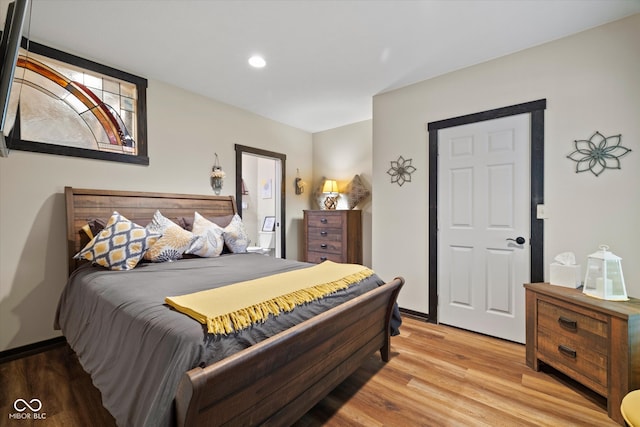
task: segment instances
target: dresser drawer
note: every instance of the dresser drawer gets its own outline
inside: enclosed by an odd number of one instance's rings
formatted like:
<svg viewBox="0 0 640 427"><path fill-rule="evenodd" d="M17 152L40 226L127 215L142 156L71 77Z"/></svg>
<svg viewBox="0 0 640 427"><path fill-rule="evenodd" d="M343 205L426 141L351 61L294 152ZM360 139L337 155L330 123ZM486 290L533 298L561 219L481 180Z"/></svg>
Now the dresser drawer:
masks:
<svg viewBox="0 0 640 427"><path fill-rule="evenodd" d="M342 228L343 224L343 216L332 212L329 213L319 212L308 215L308 227L321 227Z"/></svg>
<svg viewBox="0 0 640 427"><path fill-rule="evenodd" d="M342 258L340 254L321 252L308 251L306 255L307 262L316 263L320 263L324 261L328 260L339 263L342 262Z"/></svg>
<svg viewBox="0 0 640 427"><path fill-rule="evenodd" d="M325 253L329 253L342 254L343 245L341 241L333 241L325 239L315 239L309 238L307 246L307 250L316 252Z"/></svg>
<svg viewBox="0 0 640 427"><path fill-rule="evenodd" d="M341 241L343 237L343 233L342 229L338 228L317 227L313 227L309 226L308 229L308 237L309 241L319 240L324 241Z"/></svg>

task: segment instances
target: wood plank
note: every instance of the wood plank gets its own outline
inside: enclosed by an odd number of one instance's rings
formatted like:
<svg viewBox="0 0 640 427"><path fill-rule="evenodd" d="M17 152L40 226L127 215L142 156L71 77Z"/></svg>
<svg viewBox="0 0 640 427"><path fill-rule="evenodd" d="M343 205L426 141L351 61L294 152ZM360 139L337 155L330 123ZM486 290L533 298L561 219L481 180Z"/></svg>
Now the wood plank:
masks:
<svg viewBox="0 0 640 427"><path fill-rule="evenodd" d="M391 360L384 364L377 353L367 357L363 365L295 423L295 427L338 426L447 426L518 425L617 426L607 415L606 403L601 397L548 367L537 373L525 365L525 346L446 326L432 324L405 317L400 335L391 339ZM4 417L13 412L12 405L18 397L40 398L47 413L47 426L115 426L115 422L100 403L100 395L67 346L52 349L42 353L0 364L0 413Z"/></svg>

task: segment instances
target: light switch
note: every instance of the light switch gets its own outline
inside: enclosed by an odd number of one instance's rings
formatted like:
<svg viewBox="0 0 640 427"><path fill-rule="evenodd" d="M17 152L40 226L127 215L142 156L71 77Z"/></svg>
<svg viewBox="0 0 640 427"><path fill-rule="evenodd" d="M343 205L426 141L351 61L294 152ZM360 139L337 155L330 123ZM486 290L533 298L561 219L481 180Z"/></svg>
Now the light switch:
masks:
<svg viewBox="0 0 640 427"><path fill-rule="evenodd" d="M537 211L536 215L537 219L546 219L549 217L548 214L547 210L544 204L538 204L537 207Z"/></svg>

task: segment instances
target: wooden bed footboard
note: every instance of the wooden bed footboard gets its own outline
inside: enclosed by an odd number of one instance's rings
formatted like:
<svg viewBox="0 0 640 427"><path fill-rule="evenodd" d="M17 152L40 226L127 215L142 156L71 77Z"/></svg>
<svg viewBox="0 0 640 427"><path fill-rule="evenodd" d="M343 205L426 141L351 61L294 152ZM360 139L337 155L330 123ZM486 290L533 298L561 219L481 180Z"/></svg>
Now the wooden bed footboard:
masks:
<svg viewBox="0 0 640 427"><path fill-rule="evenodd" d="M374 352L380 350L382 359L388 362L390 350L390 320L394 304L405 279L399 277L394 280L231 356L205 368L195 368L184 375L179 385L175 401L178 426L256 425L261 424L287 426L296 421L339 384L361 366L362 362Z"/></svg>

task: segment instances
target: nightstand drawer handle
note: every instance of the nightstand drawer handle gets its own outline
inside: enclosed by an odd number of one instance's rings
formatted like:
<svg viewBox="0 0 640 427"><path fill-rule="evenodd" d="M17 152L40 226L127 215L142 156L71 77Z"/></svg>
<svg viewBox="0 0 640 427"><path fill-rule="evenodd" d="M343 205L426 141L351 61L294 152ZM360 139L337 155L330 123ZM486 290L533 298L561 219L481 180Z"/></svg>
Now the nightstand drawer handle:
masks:
<svg viewBox="0 0 640 427"><path fill-rule="evenodd" d="M326 224L328 222L327 218L324 218L324 217L320 219L320 222L324 224Z"/></svg>
<svg viewBox="0 0 640 427"><path fill-rule="evenodd" d="M321 262L328 260L327 259L327 257L320 257Z"/></svg>
<svg viewBox="0 0 640 427"><path fill-rule="evenodd" d="M575 359L576 357L576 351L568 347L563 345L559 345L558 348L559 352L560 352L570 357Z"/></svg>
<svg viewBox="0 0 640 427"><path fill-rule="evenodd" d="M323 249L326 249L327 248L327 244L324 243L319 246Z"/></svg>
<svg viewBox="0 0 640 427"><path fill-rule="evenodd" d="M327 234L327 231L323 231L325 230L321 231L320 230L320 235L323 236L327 236L328 232Z"/></svg>
<svg viewBox="0 0 640 427"><path fill-rule="evenodd" d="M573 331L577 331L577 321L561 316L560 316L558 320L559 324L563 327L564 327Z"/></svg>

